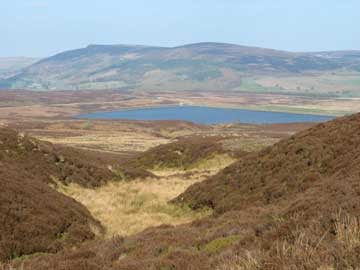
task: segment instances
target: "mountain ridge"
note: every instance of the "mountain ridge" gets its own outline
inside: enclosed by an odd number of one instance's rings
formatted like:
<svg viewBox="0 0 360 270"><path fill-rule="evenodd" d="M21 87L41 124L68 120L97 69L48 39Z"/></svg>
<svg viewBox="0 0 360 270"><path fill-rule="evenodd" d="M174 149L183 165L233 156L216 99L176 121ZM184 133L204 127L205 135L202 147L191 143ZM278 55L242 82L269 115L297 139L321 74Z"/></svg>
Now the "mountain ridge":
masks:
<svg viewBox="0 0 360 270"><path fill-rule="evenodd" d="M30 66L26 67L13 76L0 81L0 88L47 90L109 89L164 90L237 90L241 88L244 78L264 75L285 76L301 75L306 73L315 74L321 72L344 71L355 72L360 71L360 51L316 52L293 52L223 43L204 42L172 47L163 47L140 45L111 45L91 44L84 48L62 52L41 60Z"/></svg>

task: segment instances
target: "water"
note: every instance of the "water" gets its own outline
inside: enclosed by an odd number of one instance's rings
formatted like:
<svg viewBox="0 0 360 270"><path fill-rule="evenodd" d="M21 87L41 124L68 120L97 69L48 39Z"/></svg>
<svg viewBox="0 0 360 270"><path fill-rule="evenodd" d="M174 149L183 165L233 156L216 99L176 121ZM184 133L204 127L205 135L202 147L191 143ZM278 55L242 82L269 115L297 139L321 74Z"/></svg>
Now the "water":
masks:
<svg viewBox="0 0 360 270"><path fill-rule="evenodd" d="M235 109L217 108L193 106L177 106L173 107L165 107L149 108L104 112L100 112L89 114L80 115L76 118L95 119L117 119L140 120L184 120L202 124L215 124L237 122L259 124L280 123L301 122L318 122L333 119L333 117L316 115L311 115L287 113Z"/></svg>

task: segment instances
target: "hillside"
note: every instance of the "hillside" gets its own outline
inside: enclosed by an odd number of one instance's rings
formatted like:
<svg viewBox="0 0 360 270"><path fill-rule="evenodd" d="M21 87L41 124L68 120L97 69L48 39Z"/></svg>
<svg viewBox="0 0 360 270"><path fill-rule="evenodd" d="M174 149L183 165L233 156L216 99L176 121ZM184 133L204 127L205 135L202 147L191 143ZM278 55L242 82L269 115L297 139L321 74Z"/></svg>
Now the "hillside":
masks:
<svg viewBox="0 0 360 270"><path fill-rule="evenodd" d="M177 198L176 202L196 208L208 206L216 210L213 216L180 226L162 226L148 229L141 233L132 236L114 238L110 240L87 244L76 250L70 250L51 256L44 256L23 262L26 269L105 269L175 269L179 270L212 269L220 270L237 269L295 270L302 269L357 269L360 264L360 222L359 218L360 204L359 157L360 113L317 125L256 153L248 154L216 175L201 183L193 185L184 193Z"/></svg>
<svg viewBox="0 0 360 270"><path fill-rule="evenodd" d="M314 187L326 186L333 182L337 186L336 180L349 181L348 188L352 181L358 179L359 168L358 164L359 158L358 154L360 142L360 114L342 118L323 124L319 124L308 130L299 133L289 138L263 150L259 153L251 154L225 169L217 175L199 184L193 186L176 200L183 202L188 202L194 207L210 206L220 213L235 209L240 210L251 206L276 204L298 195L304 196L305 192L313 192ZM324 199L319 196L317 200Z"/></svg>
<svg viewBox="0 0 360 270"><path fill-rule="evenodd" d="M97 183L109 173L83 162L76 162L71 164L83 164L82 168L72 166L65 160L69 155L63 156L56 152L50 144L42 143L9 129L1 128L0 133L0 245L0 261L15 259L29 254L57 252L65 247L74 246L87 240L94 239L95 235L93 230L101 232L103 229L99 222L93 218L87 209L76 201L57 192L51 186L57 185L56 178L60 181L71 181L76 174L76 179L86 179L86 185Z"/></svg>
<svg viewBox="0 0 360 270"><path fill-rule="evenodd" d="M228 90L278 92L296 91L296 86L290 89L280 83L270 86L263 85L253 81L258 76L276 75L289 76L309 74L316 75L320 72L344 71L352 73L360 70L360 51L308 53L294 53L260 48L218 43L200 43L171 48L128 45L91 45L85 48L64 52L42 60L24 69L19 73L5 80L0 81L0 87L5 88L53 90L60 89L64 90L95 89L118 89L155 91L162 90ZM344 91L353 89L347 85L342 84Z"/></svg>
<svg viewBox="0 0 360 270"><path fill-rule="evenodd" d="M236 151L240 153L231 153L235 151L226 150L222 144L222 140L225 141L227 137L208 137L208 138L193 136L194 137L182 138L174 142L157 146L139 154L126 162L122 167L129 167L143 169L174 169L189 170L200 166L204 163L211 169L208 163L215 159L225 159L236 154L241 155L240 151Z"/></svg>
<svg viewBox="0 0 360 270"><path fill-rule="evenodd" d="M23 57L0 57L0 79L2 78L6 78L14 76L18 73L24 68L29 66L40 60L39 58Z"/></svg>
<svg viewBox="0 0 360 270"><path fill-rule="evenodd" d="M130 167L123 168L119 165L121 158L115 155L100 153L53 145L47 142L40 141L11 129L0 127L0 228L1 232L0 239L0 261L20 258L28 255L57 252L65 247L72 247L84 241L94 239L94 232L103 233L104 229L98 220L93 218L89 211L81 204L57 191L59 186L66 187L72 183L82 188L93 188L102 186L111 181L121 180L125 177L134 178L140 178L152 176L152 174L143 170Z"/></svg>
<svg viewBox="0 0 360 270"><path fill-rule="evenodd" d="M109 170L110 166L123 171L123 174L135 177L146 177L152 175L141 169L134 169L130 167L122 168L119 165L121 158L115 155L105 154L71 148L52 145L51 143L40 141L22 134L10 129L2 128L0 135L0 141L4 143L0 144L2 162L9 162L18 168L18 173L22 174L22 171L29 173L44 183L56 186L58 182L66 185L71 183L75 183L84 187L97 187L105 184L109 181L116 179L117 175L113 171Z"/></svg>

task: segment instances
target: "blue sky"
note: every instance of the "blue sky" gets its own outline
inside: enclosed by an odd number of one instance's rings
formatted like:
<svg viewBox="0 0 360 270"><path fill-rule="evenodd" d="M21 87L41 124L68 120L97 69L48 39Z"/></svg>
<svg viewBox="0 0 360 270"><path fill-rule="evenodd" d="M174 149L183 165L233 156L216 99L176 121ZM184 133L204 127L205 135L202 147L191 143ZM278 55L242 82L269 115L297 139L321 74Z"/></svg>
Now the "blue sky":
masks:
<svg viewBox="0 0 360 270"><path fill-rule="evenodd" d="M295 51L318 51L325 50L360 49L360 0L354 0L180 0L74 0L0 0L0 56L48 56L65 50L83 47L89 44L137 44L171 46L207 41L223 42Z"/></svg>

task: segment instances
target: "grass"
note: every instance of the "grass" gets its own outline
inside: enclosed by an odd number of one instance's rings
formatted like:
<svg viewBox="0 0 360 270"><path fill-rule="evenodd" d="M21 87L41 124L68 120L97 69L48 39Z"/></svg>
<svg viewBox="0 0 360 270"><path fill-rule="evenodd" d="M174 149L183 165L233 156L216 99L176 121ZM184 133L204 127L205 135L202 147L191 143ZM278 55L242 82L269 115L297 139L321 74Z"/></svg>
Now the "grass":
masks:
<svg viewBox="0 0 360 270"><path fill-rule="evenodd" d="M48 253L38 252L37 253L29 254L31 255L26 255L16 256L16 255L15 253L12 259L13 262L21 262L35 258L48 255ZM1 263L0 265L1 267Z"/></svg>
<svg viewBox="0 0 360 270"><path fill-rule="evenodd" d="M335 229L337 240L342 243L345 249L348 250L354 250L355 248L360 246L360 219L356 217L345 214L339 212L336 217L335 222Z"/></svg>
<svg viewBox="0 0 360 270"><path fill-rule="evenodd" d="M254 80L253 84L257 84L260 89L263 88L275 89L274 93L280 93L281 91L276 91L277 87L285 94L296 94L305 96L322 97L327 98L336 97L340 98L343 97L358 97L358 87L360 82L358 73L342 73L336 72L336 74L332 73L323 73L316 76L309 76L305 75L299 76L284 76L260 77Z"/></svg>
<svg viewBox="0 0 360 270"><path fill-rule="evenodd" d="M228 166L236 160L227 154L215 154L210 157L201 159L187 166L180 165L180 166L174 168L166 166L157 166L150 171L156 175L168 175L175 174L180 171L195 172L203 171L210 172L216 172Z"/></svg>
<svg viewBox="0 0 360 270"><path fill-rule="evenodd" d="M79 136L57 137L39 136L40 139L54 143L67 145L75 147L80 147L88 149L93 149L113 152L113 151L117 152L138 151L144 151L161 144L167 143L170 141L167 139L161 138L142 133L133 134L135 132L120 132L118 133L109 131L105 132L97 131L90 135L85 132Z"/></svg>
<svg viewBox="0 0 360 270"><path fill-rule="evenodd" d="M165 224L176 225L190 222L211 214L210 210L206 209L199 211L194 211L186 206L182 207L167 203L181 193L188 187L195 182L203 180L201 176L193 176L189 179L187 176L178 174L157 179L149 179L144 181L136 180L128 182L124 181L110 183L97 189L85 189L75 184L67 186L60 186L58 190L80 202L86 206L95 218L101 221L107 230L107 237L111 237L115 235L129 235L137 233L149 227Z"/></svg>
<svg viewBox="0 0 360 270"><path fill-rule="evenodd" d="M318 241L315 246L306 235L304 232L299 233L294 242L290 243L287 241L278 242L276 247L277 251L277 255L280 261L299 261L303 260L305 264L311 264L312 259L324 236Z"/></svg>
<svg viewBox="0 0 360 270"><path fill-rule="evenodd" d="M300 232L293 241L279 241L273 245L274 252L259 250L241 252L241 254L231 253L229 257L224 256L218 263L216 270L254 270L271 269L326 269L331 270L328 266L322 263L318 253L319 247L323 240L324 236L319 239L315 244L310 240L304 232ZM321 267L317 267L319 264Z"/></svg>
<svg viewBox="0 0 360 270"><path fill-rule="evenodd" d="M149 171L159 177L175 178L179 177L186 177L192 181L196 182L201 181L206 177L210 176L218 172L231 164L237 160L226 154L216 154L209 158L201 159L190 166L185 168L183 167L174 168L162 167L157 167Z"/></svg>
<svg viewBox="0 0 360 270"><path fill-rule="evenodd" d="M237 243L240 240L240 236L238 235L230 235L230 236L219 238L216 239L206 244L202 249L203 250L206 252L211 253L216 253L232 245Z"/></svg>
<svg viewBox="0 0 360 270"><path fill-rule="evenodd" d="M260 270L264 269L261 263L258 258L251 253L248 250L244 256L234 255L229 258L225 257L221 260L219 264L215 269L216 270Z"/></svg>
<svg viewBox="0 0 360 270"><path fill-rule="evenodd" d="M216 154L209 158L203 159L202 159L189 166L188 170L211 170L216 171L222 168L226 167L235 161L234 158L231 157L227 154Z"/></svg>
<svg viewBox="0 0 360 270"><path fill-rule="evenodd" d="M253 138L249 137L251 138L245 138L233 139L228 141L224 141L223 145L224 145L225 149L236 149L248 152L252 152L259 151L277 142L279 140L272 138Z"/></svg>
<svg viewBox="0 0 360 270"><path fill-rule="evenodd" d="M256 82L256 78L250 77L246 78L243 78L241 82L241 84L239 88L240 91L250 92L257 93L279 93L284 92L284 89L281 88L276 86L269 87L265 87L261 85Z"/></svg>
<svg viewBox="0 0 360 270"><path fill-rule="evenodd" d="M314 269L321 270L350 269L359 270L358 264L354 269L354 255L357 259L358 249L360 246L360 222L359 217L340 211L334 215L334 228L328 227L325 233L322 229L320 224L314 224L313 230L317 232L316 239L311 233L311 231L301 230L297 231L294 227L294 238L290 237L288 239L275 241L270 250L263 250L256 248L249 250L234 252L233 251L224 253L217 262L216 270L251 270L274 269ZM219 247L229 242L224 239L217 239L210 243L210 246ZM333 250L328 246L337 243L341 245L336 245L336 252L329 256ZM271 217L281 223L285 222L281 218L275 217ZM303 217L299 216L297 218L301 219ZM333 256L336 257L335 261Z"/></svg>

